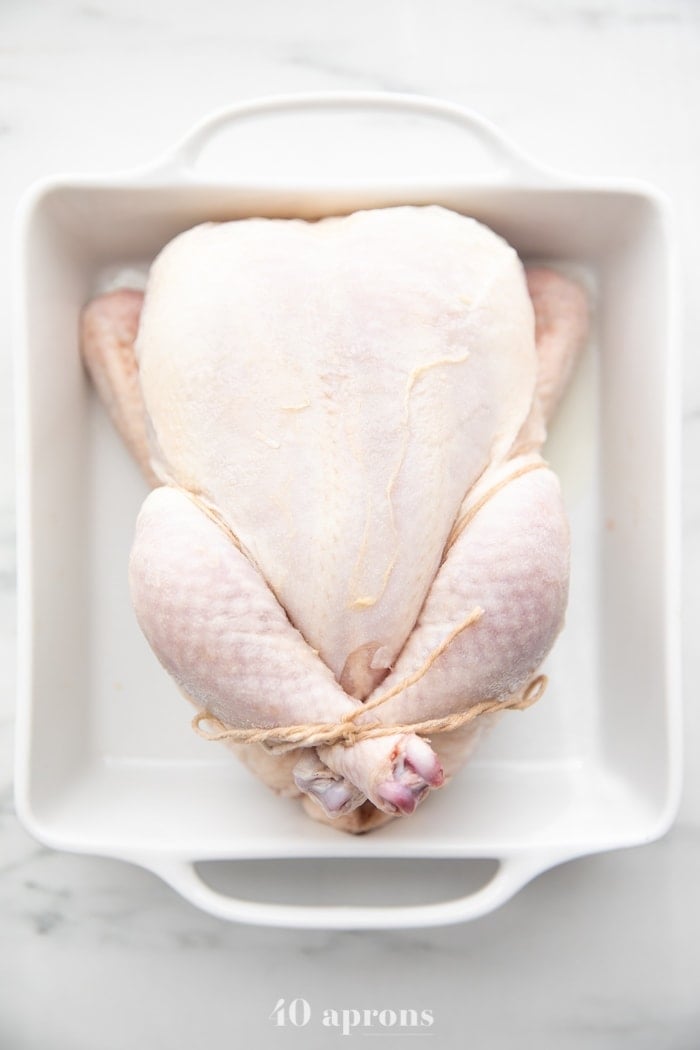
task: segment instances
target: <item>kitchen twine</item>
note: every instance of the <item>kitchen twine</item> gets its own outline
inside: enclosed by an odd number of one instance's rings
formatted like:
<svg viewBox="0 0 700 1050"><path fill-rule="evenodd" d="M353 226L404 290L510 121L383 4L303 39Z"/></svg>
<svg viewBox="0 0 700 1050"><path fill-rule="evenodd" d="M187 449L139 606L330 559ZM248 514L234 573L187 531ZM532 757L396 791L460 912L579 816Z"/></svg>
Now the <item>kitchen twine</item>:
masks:
<svg viewBox="0 0 700 1050"><path fill-rule="evenodd" d="M452 731L469 723L484 714L498 710L524 710L540 699L547 686L547 677L539 674L521 692L510 698L486 700L474 704L464 711L447 716L410 723L357 725L355 719L389 699L389 694L380 697L371 704L362 705L345 715L339 722L323 723L307 723L282 727L260 728L231 728L214 716L206 712L199 712L192 720L192 728L202 738L211 741L229 741L248 744L255 743L263 744L276 754L299 747L340 746L349 747L363 740L392 735L410 733L423 736ZM213 732L202 728L202 722L209 722L214 728Z"/></svg>
<svg viewBox="0 0 700 1050"><path fill-rule="evenodd" d="M491 698L472 704L465 710L446 716L409 723L382 724L378 722L358 724L357 719L376 709L417 682L458 635L479 621L485 612L477 606L464 621L454 628L431 654L421 668L386 692L348 712L339 721L268 727L231 727L207 711L199 711L192 720L192 728L202 738L211 741L227 741L249 744L259 743L278 754L299 747L340 746L349 747L363 740L398 734L411 733L424 736L455 730L488 713L506 710L525 710L539 700L547 687L548 679L542 674L535 677L520 692L504 699ZM540 458L520 466L486 492L455 524L445 546L445 554L488 500L517 477L547 465ZM227 525L192 493L185 493L227 532L237 547L241 549L240 543ZM208 723L213 729L203 729L203 723Z"/></svg>

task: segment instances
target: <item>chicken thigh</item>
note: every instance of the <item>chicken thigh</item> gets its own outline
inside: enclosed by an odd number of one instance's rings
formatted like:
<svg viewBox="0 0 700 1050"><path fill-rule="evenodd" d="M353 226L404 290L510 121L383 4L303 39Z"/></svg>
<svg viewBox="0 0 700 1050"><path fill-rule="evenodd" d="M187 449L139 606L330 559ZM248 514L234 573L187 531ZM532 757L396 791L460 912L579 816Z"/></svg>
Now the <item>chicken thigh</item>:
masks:
<svg viewBox="0 0 700 1050"><path fill-rule="evenodd" d="M157 656L198 710L275 790L311 795L314 815L334 817L347 830L362 830L414 806L460 766L478 736L480 722L459 726L463 713L483 701L508 700L528 685L562 626L568 586L568 530L557 481L538 455L547 423L585 333L585 299L579 287L545 270L526 275L512 247L477 222L440 207L377 209L317 222L254 219L195 227L166 246L152 266L142 308L138 292L119 292L93 300L83 315L83 353L114 419L155 488L139 516L129 568L135 613Z"/></svg>

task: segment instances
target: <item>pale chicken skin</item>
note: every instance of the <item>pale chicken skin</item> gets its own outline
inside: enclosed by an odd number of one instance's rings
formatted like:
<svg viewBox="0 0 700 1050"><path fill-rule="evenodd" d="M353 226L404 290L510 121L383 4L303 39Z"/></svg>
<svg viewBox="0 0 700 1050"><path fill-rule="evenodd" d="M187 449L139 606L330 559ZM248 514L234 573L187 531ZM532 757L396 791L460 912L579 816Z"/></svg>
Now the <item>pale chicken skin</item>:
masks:
<svg viewBox="0 0 700 1050"><path fill-rule="evenodd" d="M557 481L538 455L547 423L586 335L586 301L581 288L548 270L526 273L512 247L478 222L438 207L372 210L315 222L256 219L195 227L166 246L151 268L145 295L126 289L94 299L83 314L82 354L118 427L154 488L139 516L129 570L135 613L157 656L191 701L232 730L332 723L353 715L357 723L401 727L383 736L272 754L257 744L236 745L249 766L278 792L309 796L308 811L348 830L365 830L398 813L408 813L464 761L480 732L478 723L427 740L410 729L429 719L458 714L481 700L510 698L531 680L562 627L568 590L568 528ZM364 714L357 709L389 693L389 699Z"/></svg>

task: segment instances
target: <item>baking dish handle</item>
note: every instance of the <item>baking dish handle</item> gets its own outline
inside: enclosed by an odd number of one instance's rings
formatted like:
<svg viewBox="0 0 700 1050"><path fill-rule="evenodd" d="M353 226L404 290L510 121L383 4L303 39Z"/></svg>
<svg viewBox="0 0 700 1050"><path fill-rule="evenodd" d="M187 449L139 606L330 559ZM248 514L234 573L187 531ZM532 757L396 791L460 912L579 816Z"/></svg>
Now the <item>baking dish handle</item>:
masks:
<svg viewBox="0 0 700 1050"><path fill-rule="evenodd" d="M571 857L558 854L554 856L538 853L512 856L500 860L499 866L490 880L476 891L462 897L440 902L405 906L388 906L303 905L260 902L232 897L215 890L202 879L193 861L162 858L139 862L155 873L187 900L201 910L221 919L247 924L285 928L348 930L355 929L397 929L442 926L475 919L488 914L506 902L538 874Z"/></svg>
<svg viewBox="0 0 700 1050"><path fill-rule="evenodd" d="M383 92L339 91L333 92L274 95L245 101L222 108L212 113L193 128L156 164L155 171L160 174L194 175L198 158L205 148L219 133L235 124L274 115L328 110L347 111L359 110L396 112L405 115L427 117L456 125L468 133L480 143L495 164L495 169L490 177L512 181L514 177L526 182L562 181L560 174L536 162L517 147L492 123L471 110L450 102L416 94Z"/></svg>

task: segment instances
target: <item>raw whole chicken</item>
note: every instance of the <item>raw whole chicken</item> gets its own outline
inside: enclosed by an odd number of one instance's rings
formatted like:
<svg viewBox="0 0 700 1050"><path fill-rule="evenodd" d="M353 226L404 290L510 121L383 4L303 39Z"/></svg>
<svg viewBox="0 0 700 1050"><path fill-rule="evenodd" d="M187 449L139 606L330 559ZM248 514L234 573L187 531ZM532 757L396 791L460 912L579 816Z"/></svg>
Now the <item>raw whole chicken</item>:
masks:
<svg viewBox="0 0 700 1050"><path fill-rule="evenodd" d="M345 830L364 831L412 809L459 768L500 705L522 696L562 627L568 591L569 536L557 479L539 456L546 426L585 338L587 305L581 287L548 269L525 271L511 246L476 220L433 206L377 209L312 222L258 218L197 226L168 243L151 267L146 292L123 289L94 298L82 315L82 348L87 367L127 444L154 486L139 515L129 569L134 612L155 653L216 738L225 739L261 779L282 794L301 797L309 814ZM463 716L481 703L485 713L469 722Z"/></svg>

